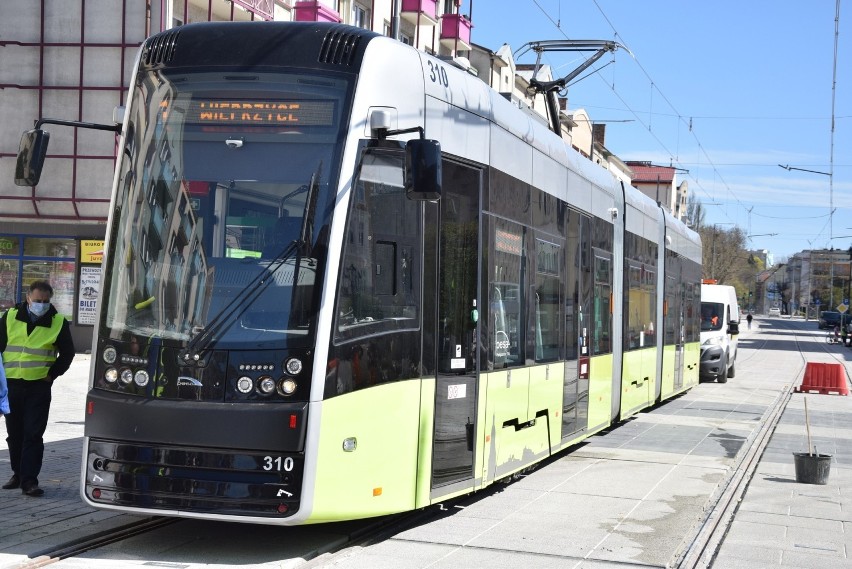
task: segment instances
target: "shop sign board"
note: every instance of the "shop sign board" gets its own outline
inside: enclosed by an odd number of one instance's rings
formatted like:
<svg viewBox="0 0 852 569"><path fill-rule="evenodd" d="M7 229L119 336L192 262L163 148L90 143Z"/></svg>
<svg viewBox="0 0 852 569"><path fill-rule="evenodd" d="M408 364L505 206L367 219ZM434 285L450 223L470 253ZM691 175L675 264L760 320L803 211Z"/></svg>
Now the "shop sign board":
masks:
<svg viewBox="0 0 852 569"><path fill-rule="evenodd" d="M81 263L97 264L101 264L103 260L104 248L104 240L80 240L80 259Z"/></svg>
<svg viewBox="0 0 852 569"><path fill-rule="evenodd" d="M88 266L82 265L80 269L77 322L80 325L95 325L97 320L97 312L96 307L101 278L101 266Z"/></svg>

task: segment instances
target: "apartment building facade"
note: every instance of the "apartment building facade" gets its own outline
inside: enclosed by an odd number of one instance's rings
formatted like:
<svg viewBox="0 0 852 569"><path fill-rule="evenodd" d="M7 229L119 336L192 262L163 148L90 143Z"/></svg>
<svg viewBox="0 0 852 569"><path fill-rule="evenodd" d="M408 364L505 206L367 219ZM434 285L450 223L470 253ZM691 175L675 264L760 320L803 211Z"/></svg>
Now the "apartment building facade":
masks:
<svg viewBox="0 0 852 569"><path fill-rule="evenodd" d="M0 4L0 93L0 212L0 312L23 300L30 282L43 279L54 285L54 306L69 319L78 349L85 350L91 342L118 137L110 132L46 125L51 137L45 169L37 187L20 187L13 184L20 133L32 128L35 118L50 118L112 125L114 109L124 104L132 70L139 47L147 36L187 23L207 21L327 21L351 24L393 36L422 50L451 59L470 53L472 22L468 6L457 0L35 0Z"/></svg>

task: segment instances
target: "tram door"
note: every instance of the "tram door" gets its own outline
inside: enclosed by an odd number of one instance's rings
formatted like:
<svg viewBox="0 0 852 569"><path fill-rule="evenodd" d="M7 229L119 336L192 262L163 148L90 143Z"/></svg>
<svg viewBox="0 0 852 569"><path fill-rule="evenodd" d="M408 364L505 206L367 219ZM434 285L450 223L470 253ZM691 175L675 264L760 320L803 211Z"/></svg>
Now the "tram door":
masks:
<svg viewBox="0 0 852 569"><path fill-rule="evenodd" d="M673 387L675 390L680 389L683 385L684 363L685 330L684 307L685 305L683 281L680 277L683 275L679 275L675 280L676 284L672 284L673 294L671 295L675 301L673 306L674 312L673 316L676 327L675 330L675 340L676 344L675 349L674 378Z"/></svg>
<svg viewBox="0 0 852 569"><path fill-rule="evenodd" d="M436 379L432 480L433 488L469 480L473 477L479 340L478 304L479 278L479 225L481 172L476 169L445 161L443 165L443 191L439 204L437 280Z"/></svg>

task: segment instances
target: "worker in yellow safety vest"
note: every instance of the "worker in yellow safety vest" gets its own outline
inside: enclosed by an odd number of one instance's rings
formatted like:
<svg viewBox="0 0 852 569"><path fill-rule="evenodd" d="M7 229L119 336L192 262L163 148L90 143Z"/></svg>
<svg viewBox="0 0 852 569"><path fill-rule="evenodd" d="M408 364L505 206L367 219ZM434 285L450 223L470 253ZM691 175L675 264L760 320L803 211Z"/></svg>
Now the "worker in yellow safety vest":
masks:
<svg viewBox="0 0 852 569"><path fill-rule="evenodd" d="M2 489L21 488L23 495L37 498L45 493L37 484L44 453L43 436L47 426L53 381L68 370L75 354L69 323L51 304L53 289L47 281L35 281L30 284L26 300L9 309L0 319L0 346L8 384L9 414L5 415L9 453L12 476Z"/></svg>

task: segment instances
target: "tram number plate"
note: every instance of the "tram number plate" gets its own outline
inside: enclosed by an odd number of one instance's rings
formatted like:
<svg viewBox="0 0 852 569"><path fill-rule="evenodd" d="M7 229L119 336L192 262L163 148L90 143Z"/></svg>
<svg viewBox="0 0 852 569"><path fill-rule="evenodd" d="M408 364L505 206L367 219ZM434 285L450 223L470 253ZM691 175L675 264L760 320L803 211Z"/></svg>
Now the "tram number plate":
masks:
<svg viewBox="0 0 852 569"><path fill-rule="evenodd" d="M295 465L292 457L272 456L263 456L262 463L262 468L266 471L280 471L289 472L293 471Z"/></svg>

